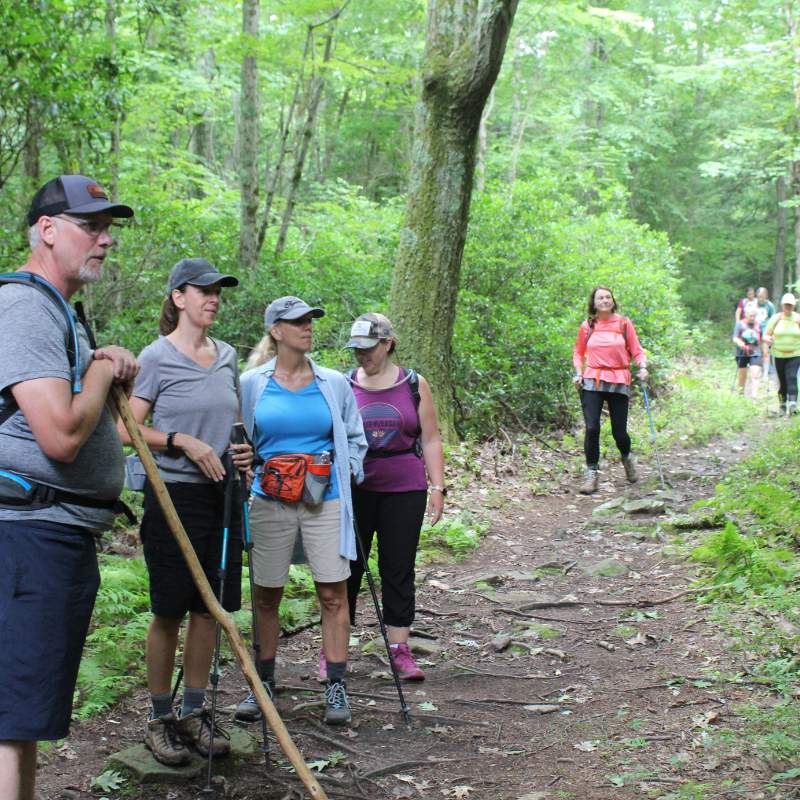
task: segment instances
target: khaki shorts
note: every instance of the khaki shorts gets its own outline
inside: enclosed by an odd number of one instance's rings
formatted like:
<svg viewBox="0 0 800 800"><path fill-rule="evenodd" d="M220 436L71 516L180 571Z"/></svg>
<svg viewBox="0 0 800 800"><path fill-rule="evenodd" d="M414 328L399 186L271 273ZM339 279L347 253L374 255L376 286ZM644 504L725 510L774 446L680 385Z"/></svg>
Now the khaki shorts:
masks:
<svg viewBox="0 0 800 800"><path fill-rule="evenodd" d="M345 580L350 576L349 560L340 556L340 499L329 500L316 507L309 507L302 503L292 504L269 500L254 495L250 512L250 524L253 543L253 564L255 585L267 587L282 587L287 583L290 565L298 533L302 536L303 546L315 583L333 583Z"/></svg>

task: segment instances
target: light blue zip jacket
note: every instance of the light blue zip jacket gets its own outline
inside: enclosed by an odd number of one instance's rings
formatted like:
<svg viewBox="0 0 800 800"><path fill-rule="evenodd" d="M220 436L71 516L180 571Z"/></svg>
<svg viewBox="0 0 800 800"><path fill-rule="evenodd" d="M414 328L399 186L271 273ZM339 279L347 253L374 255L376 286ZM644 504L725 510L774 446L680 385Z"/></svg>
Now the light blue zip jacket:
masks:
<svg viewBox="0 0 800 800"><path fill-rule="evenodd" d="M357 560L353 516L352 498L350 488L352 474L357 484L363 481L363 460L367 450L367 443L360 414L351 388L346 378L338 371L318 366L313 360L308 359L313 370L316 382L330 410L333 423L334 461L338 483L340 504L340 554L350 560ZM247 371L241 375L242 416L249 436L254 439L254 419L256 406L274 372L277 358L273 358L263 365Z"/></svg>

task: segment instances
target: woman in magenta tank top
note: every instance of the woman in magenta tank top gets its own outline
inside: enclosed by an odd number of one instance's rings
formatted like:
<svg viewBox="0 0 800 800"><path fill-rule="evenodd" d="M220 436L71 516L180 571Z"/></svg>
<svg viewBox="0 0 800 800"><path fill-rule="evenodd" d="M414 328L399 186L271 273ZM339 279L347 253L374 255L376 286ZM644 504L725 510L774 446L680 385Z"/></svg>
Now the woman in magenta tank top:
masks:
<svg viewBox="0 0 800 800"><path fill-rule="evenodd" d="M395 364L392 358L397 339L390 321L382 314L368 313L353 322L347 347L353 349L360 367L351 373L351 383L362 418L369 449L364 460L364 481L353 489L354 512L365 553L368 558L373 538L377 533L379 574L381 578L383 614L387 626L391 655L400 677L405 680L424 680L424 674L417 664L407 644L415 610L415 558L426 507L433 525L441 518L445 495L443 450L431 391L425 378ZM348 589L351 623L355 622L356 602L364 571L360 561L352 561Z"/></svg>

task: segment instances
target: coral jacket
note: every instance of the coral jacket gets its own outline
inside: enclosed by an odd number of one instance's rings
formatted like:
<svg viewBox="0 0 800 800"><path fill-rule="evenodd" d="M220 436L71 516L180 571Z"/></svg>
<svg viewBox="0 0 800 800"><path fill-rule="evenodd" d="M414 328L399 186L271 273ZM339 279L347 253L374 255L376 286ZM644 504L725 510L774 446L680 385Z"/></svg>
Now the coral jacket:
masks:
<svg viewBox="0 0 800 800"><path fill-rule="evenodd" d="M573 352L573 364L577 373L584 378L591 378L609 383L631 385L630 363L632 358L640 368L646 361L645 353L638 339L634 326L630 319L615 314L606 320L596 320L592 328L586 320L580 325Z"/></svg>

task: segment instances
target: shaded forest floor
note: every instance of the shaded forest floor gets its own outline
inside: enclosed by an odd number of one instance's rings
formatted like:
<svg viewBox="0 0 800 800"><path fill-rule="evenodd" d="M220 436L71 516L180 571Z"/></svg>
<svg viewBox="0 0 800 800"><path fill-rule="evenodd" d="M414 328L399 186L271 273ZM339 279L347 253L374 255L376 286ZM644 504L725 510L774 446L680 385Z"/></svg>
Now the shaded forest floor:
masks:
<svg viewBox="0 0 800 800"><path fill-rule="evenodd" d="M574 493L575 480L556 455L545 449L529 457L488 445L470 468L481 480L463 476L454 501L462 508L480 511L490 527L480 547L466 561L425 564L418 576L417 646L427 680L404 687L412 712L411 730L404 725L381 646L366 654L360 648L379 634L365 596L354 635L349 680L354 723L343 730L321 724L320 690L315 679L320 637L316 627L280 643L277 707L308 762L317 762L321 783L331 797L376 798L454 797L475 800L582 800L800 797L795 777L770 786L771 775L798 765L765 762L738 734L746 724L738 709L749 703L768 709L777 701L766 689L747 679L752 654L735 644L715 620L712 606L698 606L692 593L681 594L698 575L686 548L700 536L699 531L679 531L671 524L694 500L710 495L718 478L747 453L753 430L703 446L677 448L665 456L671 490L660 494L654 464L642 457L640 483L626 485L619 462L606 463L599 494L586 498ZM42 754L39 789L46 800L87 800L91 797L185 800L197 797L204 782L144 787L125 780L118 790L90 789L90 777L102 774L109 754L141 741L147 702L145 690L139 688L101 716L74 725L68 741ZM218 796L236 799L306 797L271 736L272 764L266 773L261 754L219 767ZM221 684L222 714L229 716L247 689L235 663L227 663ZM617 508L597 509L615 498L655 500L651 509ZM246 728L259 737L259 723Z"/></svg>

